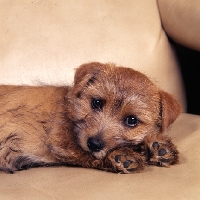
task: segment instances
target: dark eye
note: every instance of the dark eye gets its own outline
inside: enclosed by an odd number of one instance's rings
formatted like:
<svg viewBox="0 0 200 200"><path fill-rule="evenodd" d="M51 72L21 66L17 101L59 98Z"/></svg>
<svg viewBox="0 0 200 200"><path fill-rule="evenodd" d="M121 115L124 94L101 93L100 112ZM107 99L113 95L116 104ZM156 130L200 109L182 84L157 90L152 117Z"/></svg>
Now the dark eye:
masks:
<svg viewBox="0 0 200 200"><path fill-rule="evenodd" d="M124 120L124 124L131 127L135 127L137 124L138 126L139 120L134 116L127 116Z"/></svg>
<svg viewBox="0 0 200 200"><path fill-rule="evenodd" d="M99 99L93 98L91 102L91 105L94 110L98 110L99 111L103 109L104 103L105 101L101 99Z"/></svg>

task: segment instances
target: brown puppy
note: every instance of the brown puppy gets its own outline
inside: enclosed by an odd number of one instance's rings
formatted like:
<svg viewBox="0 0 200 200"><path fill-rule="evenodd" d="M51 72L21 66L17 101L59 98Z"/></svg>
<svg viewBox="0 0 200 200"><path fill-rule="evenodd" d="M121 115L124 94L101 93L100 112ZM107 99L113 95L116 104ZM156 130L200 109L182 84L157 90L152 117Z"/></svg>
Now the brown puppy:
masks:
<svg viewBox="0 0 200 200"><path fill-rule="evenodd" d="M174 98L165 92L161 90L147 78L144 74L129 68L117 67L113 64L89 63L81 66L76 70L73 87L67 87L43 86L38 87L20 86L0 86L0 169L11 173L17 170L26 169L30 167L58 165L76 165L84 167L98 168L103 170L124 173L129 173L142 170L147 163L162 166L167 166L178 162L178 152L167 136L163 136L163 134L179 115L181 111L180 106Z"/></svg>

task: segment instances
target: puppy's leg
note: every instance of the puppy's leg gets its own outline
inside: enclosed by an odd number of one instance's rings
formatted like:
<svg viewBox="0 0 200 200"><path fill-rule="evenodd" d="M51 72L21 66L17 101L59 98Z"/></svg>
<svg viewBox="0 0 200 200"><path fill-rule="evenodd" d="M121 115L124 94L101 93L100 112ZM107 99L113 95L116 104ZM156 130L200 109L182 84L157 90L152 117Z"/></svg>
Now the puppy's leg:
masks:
<svg viewBox="0 0 200 200"><path fill-rule="evenodd" d="M169 167L170 165L175 164L179 162L179 158L178 151L175 146L172 142L170 138L166 136L159 134L155 135L148 135L144 138L144 142L147 154L147 163L151 165L161 166L165 167Z"/></svg>
<svg viewBox="0 0 200 200"><path fill-rule="evenodd" d="M33 137L30 138L34 141L36 141L31 143L27 138L28 138L27 134L26 137L21 137L20 133L13 133L15 132L4 134L9 136L5 137L2 137L3 133L6 133L6 130L3 131L0 131L0 134L2 138L0 138L0 171L4 171L10 173L14 173L15 171L27 169L33 167L45 166L50 164L56 160L52 158L51 159L51 155L49 155L47 147L45 150L45 144L40 141L40 139L36 140L33 140Z"/></svg>
<svg viewBox="0 0 200 200"><path fill-rule="evenodd" d="M130 173L139 172L143 170L146 164L146 157L143 152L139 152L132 147L121 147L110 152L107 156L105 160L104 166L104 170L109 171L120 173L124 173L125 174Z"/></svg>

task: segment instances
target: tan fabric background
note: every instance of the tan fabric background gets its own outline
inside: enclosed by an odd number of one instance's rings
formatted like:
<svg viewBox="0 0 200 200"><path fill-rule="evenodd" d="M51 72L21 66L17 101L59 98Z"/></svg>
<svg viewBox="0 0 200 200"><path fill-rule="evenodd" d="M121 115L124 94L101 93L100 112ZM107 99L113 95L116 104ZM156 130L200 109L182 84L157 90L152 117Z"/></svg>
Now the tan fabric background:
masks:
<svg viewBox="0 0 200 200"><path fill-rule="evenodd" d="M168 35L172 38L177 42L182 44L193 49L200 51L200 0L172 0L168 1L164 0L158 0L158 4L162 21L163 26Z"/></svg>
<svg viewBox="0 0 200 200"><path fill-rule="evenodd" d="M178 66L172 49L169 45L168 40L162 29L156 0L125 0L110 1L76 0L72 1L60 0L20 0L14 1L0 0L0 31L1 35L0 40L0 83L17 84L36 84L43 82L53 84L67 84L71 83L73 79L74 69L83 63L92 61L107 62L115 62L116 64L134 68L144 72L163 88L177 97L185 108L185 103L184 92Z"/></svg>

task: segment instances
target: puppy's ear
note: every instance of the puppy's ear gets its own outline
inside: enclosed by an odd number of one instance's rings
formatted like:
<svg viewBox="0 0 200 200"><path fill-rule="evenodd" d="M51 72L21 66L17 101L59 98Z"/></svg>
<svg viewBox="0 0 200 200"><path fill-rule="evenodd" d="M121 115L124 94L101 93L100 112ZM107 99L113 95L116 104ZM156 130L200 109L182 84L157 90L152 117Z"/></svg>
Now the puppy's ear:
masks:
<svg viewBox="0 0 200 200"><path fill-rule="evenodd" d="M180 114L182 110L180 105L174 97L166 92L162 91L160 93L161 100L160 104L161 108L160 112L162 123L162 133L164 133L171 124L177 119Z"/></svg>
<svg viewBox="0 0 200 200"><path fill-rule="evenodd" d="M104 66L105 65L97 62L90 62L92 63L87 63L82 65L78 68L76 70L74 78L74 85L75 85L79 84L82 80L86 78L87 79L91 79L92 82L92 77L98 76L97 75Z"/></svg>

